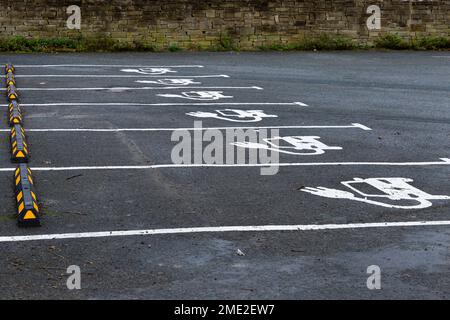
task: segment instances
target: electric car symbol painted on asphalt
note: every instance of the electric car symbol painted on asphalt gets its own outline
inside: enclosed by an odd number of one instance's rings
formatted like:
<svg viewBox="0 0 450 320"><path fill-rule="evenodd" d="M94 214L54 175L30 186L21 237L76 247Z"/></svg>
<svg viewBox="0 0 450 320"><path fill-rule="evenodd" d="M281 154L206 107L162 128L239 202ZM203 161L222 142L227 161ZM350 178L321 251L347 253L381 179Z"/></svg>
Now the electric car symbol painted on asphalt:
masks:
<svg viewBox="0 0 450 320"><path fill-rule="evenodd" d="M353 178L355 180L340 182L351 191L346 191L321 187L314 188L308 187L300 190L318 196L329 198L342 199L346 199L384 207L388 208L407 209L421 209L433 206L431 200L450 200L450 196L442 195L431 195L411 185L412 179L404 178L370 178L366 179L358 178ZM365 190L370 187L373 191L371 193ZM406 202L411 204L402 204Z"/></svg>

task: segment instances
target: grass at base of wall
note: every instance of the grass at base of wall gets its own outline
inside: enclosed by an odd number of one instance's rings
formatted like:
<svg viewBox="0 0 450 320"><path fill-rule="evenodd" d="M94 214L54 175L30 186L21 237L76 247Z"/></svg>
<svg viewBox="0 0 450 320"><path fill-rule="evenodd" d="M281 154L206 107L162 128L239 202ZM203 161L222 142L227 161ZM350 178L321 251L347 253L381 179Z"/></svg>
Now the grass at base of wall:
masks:
<svg viewBox="0 0 450 320"><path fill-rule="evenodd" d="M12 38L0 39L0 52L30 53L35 52L110 52L133 51L157 52L166 51L175 52L183 50L177 43L171 43L168 47L164 48L157 47L151 43L146 43L138 41L132 42L120 42L110 38L100 37L72 39L68 38L33 39L34 38L14 37ZM370 49L375 48L397 50L446 50L450 49L450 38L442 37L428 37L416 38L408 41L395 34L388 34L382 35L374 40L374 45L369 45L358 43L348 38L341 36L334 36L323 34L316 37L306 38L297 42L286 44L279 44L275 43L271 45L261 46L251 50L270 51L296 51L331 50L343 50ZM194 46L187 50L194 51L236 51L242 49L234 46L231 37L221 37L217 45L213 45L208 48L198 48Z"/></svg>
<svg viewBox="0 0 450 320"><path fill-rule="evenodd" d="M259 47L260 50L267 50L286 51L297 50L301 51L326 50L365 50L377 48L378 49L401 50L450 50L450 38L444 37L433 37L431 36L411 39L410 41L406 40L395 34L388 34L382 35L375 39L373 45L362 44L345 37L339 36L334 37L325 34L315 38L306 38L296 43L286 44L281 45L277 44Z"/></svg>
<svg viewBox="0 0 450 320"><path fill-rule="evenodd" d="M59 38L39 39L20 37L14 37L12 38L0 39L0 52L15 52L20 53L43 52L100 52L141 51L156 51L155 47L152 45L139 42L132 42L132 43L116 41L110 38L98 37L100 38L82 38L78 39L66 38Z"/></svg>
<svg viewBox="0 0 450 320"><path fill-rule="evenodd" d="M374 43L376 48L381 48L395 50L441 50L450 49L450 38L442 37L425 37L412 39L409 41L402 38L396 34L386 34L376 39Z"/></svg>
<svg viewBox="0 0 450 320"><path fill-rule="evenodd" d="M325 50L347 50L362 49L366 47L362 45L357 43L348 38L341 36L334 36L323 34L316 37L310 38L306 38L300 41L294 43L286 44L275 44L268 46L260 46L259 49L265 51L265 50L288 51L295 50L302 51Z"/></svg>

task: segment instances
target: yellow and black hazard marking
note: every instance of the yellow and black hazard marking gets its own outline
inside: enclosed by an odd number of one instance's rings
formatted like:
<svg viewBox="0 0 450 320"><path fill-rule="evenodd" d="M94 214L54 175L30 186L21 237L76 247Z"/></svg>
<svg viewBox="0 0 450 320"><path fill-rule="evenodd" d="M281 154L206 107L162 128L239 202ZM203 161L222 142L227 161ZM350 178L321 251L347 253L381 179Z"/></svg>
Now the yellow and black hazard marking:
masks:
<svg viewBox="0 0 450 320"><path fill-rule="evenodd" d="M5 67L5 71L6 75L8 73L14 73L15 71L15 69L13 65L11 64L6 64Z"/></svg>
<svg viewBox="0 0 450 320"><path fill-rule="evenodd" d="M11 129L11 133L10 137L11 143L11 161L19 163L24 163L28 162L29 157L28 146L26 139L25 132L21 125L15 125Z"/></svg>
<svg viewBox="0 0 450 320"><path fill-rule="evenodd" d="M6 79L6 85L8 86L13 85L15 86L16 84L15 77L13 73L9 72L8 74L7 72Z"/></svg>
<svg viewBox="0 0 450 320"><path fill-rule="evenodd" d="M14 99L9 105L9 123L11 127L18 124L22 125L23 123L23 117L21 109L18 103Z"/></svg>
<svg viewBox="0 0 450 320"><path fill-rule="evenodd" d="M18 218L18 222L19 226L24 227L40 226L40 218L39 207L31 171L26 164L20 164L15 171L14 179L15 187L15 195L17 206Z"/></svg>
<svg viewBox="0 0 450 320"><path fill-rule="evenodd" d="M18 100L19 97L17 89L15 86L16 85L8 85L7 90L7 96L10 101L17 100Z"/></svg>

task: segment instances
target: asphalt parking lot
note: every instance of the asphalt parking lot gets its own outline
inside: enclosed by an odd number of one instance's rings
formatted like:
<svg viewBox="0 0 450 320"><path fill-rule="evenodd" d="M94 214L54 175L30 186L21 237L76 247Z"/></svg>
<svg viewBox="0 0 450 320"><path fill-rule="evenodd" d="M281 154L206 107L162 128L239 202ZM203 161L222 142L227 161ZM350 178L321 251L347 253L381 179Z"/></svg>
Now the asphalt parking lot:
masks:
<svg viewBox="0 0 450 320"><path fill-rule="evenodd" d="M450 299L450 97L449 92L450 54L431 52L353 52L345 53L229 53L1 55L1 61L14 63L31 156L30 162L43 215L41 228L17 228L12 183L14 167L10 161L5 97L0 148L0 298L60 298L229 299L306 299L333 298ZM202 133L210 127L222 132L231 126L254 130L277 129L285 148L278 149L278 174L261 176L261 165L176 165L170 156L176 143L170 139L174 130ZM66 270L69 265L81 266L82 290L67 290ZM381 268L381 290L367 289L367 267L375 264ZM236 111L258 110L263 117L250 116L236 118ZM305 152L305 137L312 137L313 148ZM201 121L203 129L195 129L194 121Z"/></svg>

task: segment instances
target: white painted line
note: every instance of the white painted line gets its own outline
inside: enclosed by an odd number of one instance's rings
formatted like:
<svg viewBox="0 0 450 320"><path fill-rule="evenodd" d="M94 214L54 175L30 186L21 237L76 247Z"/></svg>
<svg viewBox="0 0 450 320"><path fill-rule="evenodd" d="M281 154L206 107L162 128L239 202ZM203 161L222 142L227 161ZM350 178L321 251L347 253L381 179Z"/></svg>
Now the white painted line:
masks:
<svg viewBox="0 0 450 320"><path fill-rule="evenodd" d="M37 68L60 67L109 67L128 68L126 67L135 68L204 68L204 66L202 65L181 65L163 66L159 66L137 65L107 65L97 64L99 65L93 64L56 64L50 65L52 64L46 64L48 65L43 64L41 65L37 64L35 65L13 65L17 68Z"/></svg>
<svg viewBox="0 0 450 320"><path fill-rule="evenodd" d="M263 90L263 88L256 86L244 86L240 87L236 86L213 86L209 87L201 86L174 86L164 87L162 86L160 87L101 87L67 88L62 87L60 88L21 88L20 91L106 91L119 91L142 90L171 90L178 89L176 90L185 89L218 89L249 90ZM4 87L2 90L6 90Z"/></svg>
<svg viewBox="0 0 450 320"><path fill-rule="evenodd" d="M176 76L168 74L162 75L145 75L141 74L125 75L75 75L71 74L55 75L38 74L34 75L15 75L16 78L230 78L230 75L203 75L183 76L179 76L181 75Z"/></svg>
<svg viewBox="0 0 450 320"><path fill-rule="evenodd" d="M450 55L446 55L442 56L431 56L434 58L446 58L450 59Z"/></svg>
<svg viewBox="0 0 450 320"><path fill-rule="evenodd" d="M371 131L372 129L366 126L359 123L352 123L353 126L360 128L363 130L367 131Z"/></svg>
<svg viewBox="0 0 450 320"><path fill-rule="evenodd" d="M214 167L218 168L249 167L278 167L301 166L313 167L330 166L425 166L450 165L450 158L440 158L441 161L427 162L311 162L289 163L269 163L247 164L159 164L151 165L119 166L85 166L63 167L35 167L30 169L34 171L80 171L103 170L141 170L150 169L173 168L197 168ZM15 170L17 168L0 168L0 172L10 172Z"/></svg>
<svg viewBox="0 0 450 320"><path fill-rule="evenodd" d="M249 226L229 226L207 227L175 228L138 230L114 231L93 232L73 233L51 234L16 236L0 236L0 243L15 242L53 240L76 239L114 237L137 236L163 235L184 234L209 233L238 232L279 232L312 231L335 230L382 228L422 227L431 226L450 226L450 220L444 220L442 221L416 221L394 222L355 223L345 224L325 224L295 225L271 225Z"/></svg>
<svg viewBox="0 0 450 320"><path fill-rule="evenodd" d="M365 126L357 124L351 124L353 125L334 126L330 125L330 126L323 125L325 126L294 126L296 125L288 126L239 126L217 127L208 127L172 128L97 128L72 128L64 129L66 128L44 129L27 129L26 132L143 132L166 131L193 131L216 130L225 130L230 129L234 130L245 129L253 129L257 130L264 129L344 129L359 128L366 131L371 129ZM10 132L10 129L0 129L0 132Z"/></svg>
<svg viewBox="0 0 450 320"><path fill-rule="evenodd" d="M278 105L283 106L297 106L308 107L308 105L304 103L300 102L289 102L285 103L281 102L263 102L259 103L239 102L226 102L214 103L210 102L204 103L116 103L111 103L38 103L20 104L21 106L28 107L58 106L76 106L74 107L83 106L225 106L229 105L250 106ZM0 104L2 106L8 106L8 104Z"/></svg>

